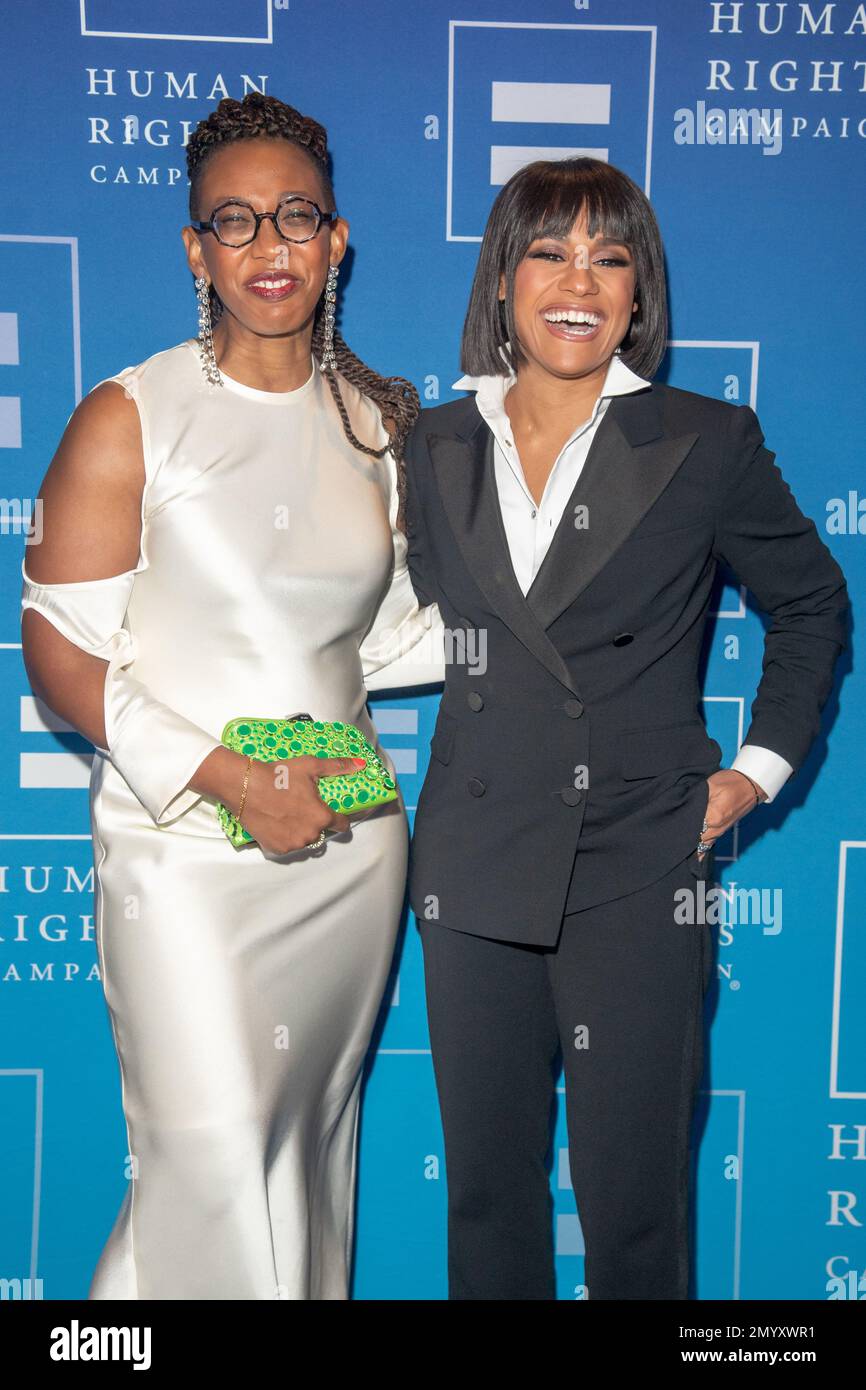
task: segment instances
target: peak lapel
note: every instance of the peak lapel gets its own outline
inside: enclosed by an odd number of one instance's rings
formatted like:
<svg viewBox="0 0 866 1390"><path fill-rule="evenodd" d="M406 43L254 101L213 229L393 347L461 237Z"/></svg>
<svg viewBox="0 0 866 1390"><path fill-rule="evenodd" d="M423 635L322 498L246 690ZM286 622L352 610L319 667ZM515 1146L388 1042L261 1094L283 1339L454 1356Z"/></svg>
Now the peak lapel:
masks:
<svg viewBox="0 0 866 1390"><path fill-rule="evenodd" d="M613 397L595 435L583 467L546 554L525 598L542 628L547 629L595 578L645 515L678 470L699 436L696 432L665 439L656 396L649 390Z"/></svg>
<svg viewBox="0 0 866 1390"><path fill-rule="evenodd" d="M654 503L679 468L698 438L697 432L665 439L656 398L651 389L613 398L594 437L587 458L538 573L525 597L514 573L497 494L493 459L494 437L474 408L465 434L428 437L433 469L440 495L465 564L492 607L536 658L572 693L578 693L565 662L546 631L601 570ZM575 507L586 507L587 524L582 530L575 526Z"/></svg>
<svg viewBox="0 0 866 1390"><path fill-rule="evenodd" d="M566 664L527 604L514 572L497 497L493 461L493 436L479 415L476 426L465 436L429 436L428 440L434 472L442 501L467 568L493 609L540 662L572 693L576 693Z"/></svg>

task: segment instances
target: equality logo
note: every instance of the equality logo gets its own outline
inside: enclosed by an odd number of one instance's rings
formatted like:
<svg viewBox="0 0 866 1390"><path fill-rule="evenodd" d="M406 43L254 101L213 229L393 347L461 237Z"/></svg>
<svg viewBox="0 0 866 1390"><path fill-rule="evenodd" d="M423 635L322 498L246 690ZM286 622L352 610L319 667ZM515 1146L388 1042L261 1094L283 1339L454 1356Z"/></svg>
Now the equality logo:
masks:
<svg viewBox="0 0 866 1390"><path fill-rule="evenodd" d="M655 73L656 27L646 25L543 24L453 20L449 27L449 86L446 236L449 241L480 241L489 210L499 188L520 168L535 160L589 155L621 166L649 195Z"/></svg>
<svg viewBox="0 0 866 1390"><path fill-rule="evenodd" d="M183 0L182 5L175 0L149 0L145 7L140 0L81 0L81 34L88 37L158 40L189 40L269 44L273 42L271 0L247 0L240 6L236 0Z"/></svg>

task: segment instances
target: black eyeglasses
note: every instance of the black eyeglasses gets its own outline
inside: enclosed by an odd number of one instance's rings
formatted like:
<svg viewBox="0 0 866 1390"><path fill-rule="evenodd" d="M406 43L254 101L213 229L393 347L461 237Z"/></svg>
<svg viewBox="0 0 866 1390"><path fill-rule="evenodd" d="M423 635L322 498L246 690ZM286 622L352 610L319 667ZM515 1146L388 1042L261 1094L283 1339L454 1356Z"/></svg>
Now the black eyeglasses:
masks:
<svg viewBox="0 0 866 1390"><path fill-rule="evenodd" d="M228 200L213 209L210 220L191 224L197 232L212 232L221 244L235 248L244 246L255 240L263 220L270 219L281 237L289 242L303 243L315 237L322 223L330 224L338 217L337 212L323 212L315 202L304 197L293 195L282 200L273 212L256 212L248 202L234 199Z"/></svg>

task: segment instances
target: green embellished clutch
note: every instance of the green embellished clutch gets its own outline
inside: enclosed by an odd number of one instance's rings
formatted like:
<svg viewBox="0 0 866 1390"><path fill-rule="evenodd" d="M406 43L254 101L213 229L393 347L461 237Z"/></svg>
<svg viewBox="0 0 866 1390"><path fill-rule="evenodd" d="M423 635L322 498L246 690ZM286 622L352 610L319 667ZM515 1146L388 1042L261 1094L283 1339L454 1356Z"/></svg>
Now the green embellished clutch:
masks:
<svg viewBox="0 0 866 1390"><path fill-rule="evenodd" d="M263 761L281 761L303 755L323 757L365 757L366 767L349 774L335 776L317 784L321 800L333 811L348 815L371 809L396 799L398 794L396 784L375 749L357 727L349 723L316 721L307 712L281 718L238 717L228 722L221 735L221 742L232 750ZM220 823L231 843L237 847L255 841L223 803L218 803L217 808Z"/></svg>

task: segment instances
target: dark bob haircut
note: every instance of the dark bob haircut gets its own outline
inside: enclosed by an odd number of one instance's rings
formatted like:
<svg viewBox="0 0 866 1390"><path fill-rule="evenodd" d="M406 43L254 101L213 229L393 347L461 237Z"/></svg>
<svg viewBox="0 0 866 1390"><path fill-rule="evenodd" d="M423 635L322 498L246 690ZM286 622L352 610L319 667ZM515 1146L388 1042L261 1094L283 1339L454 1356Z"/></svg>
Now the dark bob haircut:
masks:
<svg viewBox="0 0 866 1390"><path fill-rule="evenodd" d="M514 317L514 276L531 243L542 236L567 237L585 206L590 238L599 233L622 241L635 260L637 309L621 346L621 359L639 375L652 380L666 349L668 327L663 245L655 215L645 194L624 172L603 161L588 156L552 161L538 161L521 168L501 189L490 212L475 273L462 337L461 368L470 375L505 375L509 369L516 371L526 360L518 342ZM499 302L500 276L505 275L505 302Z"/></svg>

